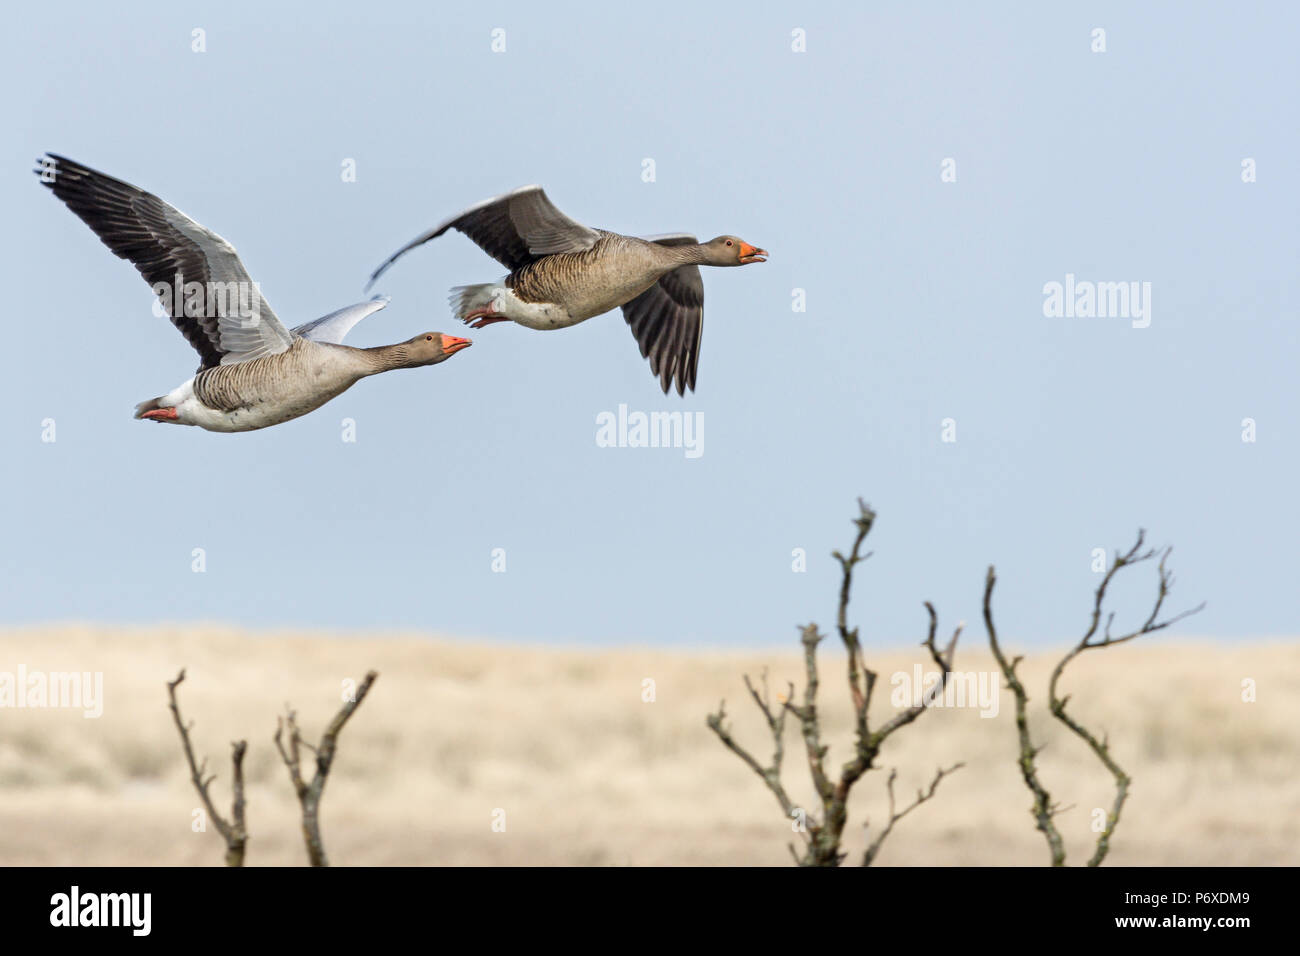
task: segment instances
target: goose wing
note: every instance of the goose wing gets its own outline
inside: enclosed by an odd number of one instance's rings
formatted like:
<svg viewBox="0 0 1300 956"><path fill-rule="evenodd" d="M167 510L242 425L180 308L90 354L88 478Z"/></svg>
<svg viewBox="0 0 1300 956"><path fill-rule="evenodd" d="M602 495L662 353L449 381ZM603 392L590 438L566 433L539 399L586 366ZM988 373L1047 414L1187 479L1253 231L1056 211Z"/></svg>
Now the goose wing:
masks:
<svg viewBox="0 0 1300 956"><path fill-rule="evenodd" d="M367 289L402 255L454 228L466 235L480 247L512 272L544 255L588 250L601 237L599 232L575 222L557 209L539 185L530 185L477 204L415 238L388 258L371 276Z"/></svg>
<svg viewBox="0 0 1300 956"><path fill-rule="evenodd" d="M317 342L341 344L346 335L356 324L369 315L384 308L390 300L387 296L377 296L368 301L352 305L292 329L292 334Z"/></svg>
<svg viewBox="0 0 1300 956"><path fill-rule="evenodd" d="M652 372L658 377L665 395L674 384L680 396L688 388L694 390L702 335L703 282L698 266L692 264L679 267L660 278L658 282L622 307L624 316L638 343L642 356L649 359ZM668 246L697 244L697 238L687 233L649 237L648 241Z"/></svg>
<svg viewBox="0 0 1300 956"><path fill-rule="evenodd" d="M249 276L232 245L153 194L58 155L48 154L38 161L37 176L119 257L130 261L161 298L174 324L201 356L200 370L220 365L230 365L287 350L293 341L291 333L282 325Z"/></svg>

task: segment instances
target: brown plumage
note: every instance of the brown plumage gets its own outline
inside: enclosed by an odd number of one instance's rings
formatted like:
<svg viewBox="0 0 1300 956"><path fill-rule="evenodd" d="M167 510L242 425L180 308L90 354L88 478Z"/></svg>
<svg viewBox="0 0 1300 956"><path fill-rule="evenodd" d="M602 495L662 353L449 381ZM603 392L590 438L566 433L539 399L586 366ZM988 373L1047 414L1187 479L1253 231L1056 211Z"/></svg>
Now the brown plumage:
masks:
<svg viewBox="0 0 1300 956"><path fill-rule="evenodd" d="M384 307L386 299L357 304L288 330L270 308L229 243L151 193L60 156L48 154L37 162L40 179L118 256L131 262L161 298L172 321L201 356L197 375L167 394L137 404L135 418L229 432L254 430L278 424L316 409L363 378L387 370L437 364L472 343L465 339L429 332L393 345L361 350L340 344L344 336L361 319Z"/></svg>
<svg viewBox="0 0 1300 956"><path fill-rule="evenodd" d="M414 239L384 262L371 276L371 285L400 255L454 228L462 232L511 271L504 281L454 288L452 303L457 316L476 328L507 319L534 329L564 328L619 306L665 394L674 384L679 394L695 388L702 328L703 284L698 265L733 266L765 261L767 253L731 235L700 244L693 235L677 234L642 239L580 225L554 207L539 186L529 186L477 205Z"/></svg>

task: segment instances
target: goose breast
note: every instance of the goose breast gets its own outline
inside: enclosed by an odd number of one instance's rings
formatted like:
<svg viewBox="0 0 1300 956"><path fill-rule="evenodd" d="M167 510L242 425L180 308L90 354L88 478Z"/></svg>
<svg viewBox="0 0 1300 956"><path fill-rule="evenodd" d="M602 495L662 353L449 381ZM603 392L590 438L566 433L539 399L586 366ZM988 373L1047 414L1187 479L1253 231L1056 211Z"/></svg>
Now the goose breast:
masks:
<svg viewBox="0 0 1300 956"><path fill-rule="evenodd" d="M203 417L205 426L216 430L245 431L282 423L313 411L348 389L370 371L359 350L297 338L287 352L233 365L216 367L202 371L193 379L192 392L194 399L212 414L205 415L195 410L196 417Z"/></svg>

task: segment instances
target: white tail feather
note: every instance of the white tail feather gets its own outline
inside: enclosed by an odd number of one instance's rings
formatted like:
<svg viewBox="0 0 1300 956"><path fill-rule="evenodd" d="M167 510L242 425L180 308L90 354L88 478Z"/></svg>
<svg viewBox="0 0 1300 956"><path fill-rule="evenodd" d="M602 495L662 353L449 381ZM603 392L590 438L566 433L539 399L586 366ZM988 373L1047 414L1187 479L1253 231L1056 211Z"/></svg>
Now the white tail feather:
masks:
<svg viewBox="0 0 1300 956"><path fill-rule="evenodd" d="M453 287L450 292L449 301L454 315L463 321L468 313L474 310L489 305L496 293L503 290L504 286L500 283L486 283Z"/></svg>

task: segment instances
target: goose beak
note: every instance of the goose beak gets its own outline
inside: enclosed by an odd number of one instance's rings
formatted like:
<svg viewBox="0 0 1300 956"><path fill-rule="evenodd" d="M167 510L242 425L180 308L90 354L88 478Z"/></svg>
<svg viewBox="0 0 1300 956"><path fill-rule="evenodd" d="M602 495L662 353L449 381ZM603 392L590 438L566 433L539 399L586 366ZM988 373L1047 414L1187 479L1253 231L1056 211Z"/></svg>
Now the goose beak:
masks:
<svg viewBox="0 0 1300 956"><path fill-rule="evenodd" d="M443 334L441 337L441 345L444 352L449 355L468 347L472 344L472 341L466 338L456 337Z"/></svg>
<svg viewBox="0 0 1300 956"><path fill-rule="evenodd" d="M756 262L766 262L768 254L766 250L757 248L742 241L740 247L740 255L739 259L740 263L745 264Z"/></svg>

